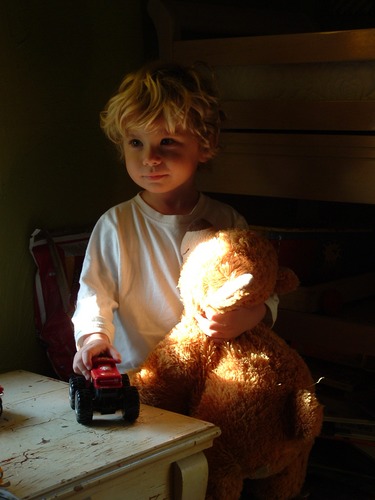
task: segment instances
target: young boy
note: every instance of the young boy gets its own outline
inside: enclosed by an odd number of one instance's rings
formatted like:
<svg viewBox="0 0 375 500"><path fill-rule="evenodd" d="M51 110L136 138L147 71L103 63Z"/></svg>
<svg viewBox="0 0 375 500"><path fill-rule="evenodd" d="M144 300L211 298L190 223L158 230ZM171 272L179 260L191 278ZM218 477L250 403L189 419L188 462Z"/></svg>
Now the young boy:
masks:
<svg viewBox="0 0 375 500"><path fill-rule="evenodd" d="M214 200L198 192L195 182L195 174L199 165L213 157L217 153L221 112L212 81L206 69L195 67L187 68L172 64L157 63L143 68L125 77L117 93L108 103L101 117L103 131L118 147L123 155L128 175L142 189L135 197L108 210L98 221L92 233L83 265L76 311L73 318L77 351L73 365L74 371L88 378L92 357L104 352L112 356L122 371L136 369L160 340L165 336L180 319L182 308L177 287L181 263L180 243L189 225L197 219L205 219L218 229L247 226L245 219L229 206ZM206 317L197 318L202 330L213 338L228 339L239 335L262 320L268 310L274 320L277 307L277 297L273 297L267 303L252 309L241 308L221 315L206 311Z"/></svg>

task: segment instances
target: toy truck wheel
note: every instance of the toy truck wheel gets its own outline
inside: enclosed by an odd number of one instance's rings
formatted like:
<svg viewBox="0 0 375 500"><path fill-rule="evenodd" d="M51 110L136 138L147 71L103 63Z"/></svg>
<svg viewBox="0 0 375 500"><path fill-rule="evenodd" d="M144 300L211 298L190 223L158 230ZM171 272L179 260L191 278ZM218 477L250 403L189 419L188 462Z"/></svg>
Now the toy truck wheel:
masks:
<svg viewBox="0 0 375 500"><path fill-rule="evenodd" d="M135 386L124 387L124 400L123 415L123 419L129 422L134 422L138 418L140 411L140 400L138 391Z"/></svg>
<svg viewBox="0 0 375 500"><path fill-rule="evenodd" d="M73 375L69 380L69 398L70 406L74 411L75 407L75 394L77 390L77 389L81 389L85 388L86 382L85 383L85 378L81 375Z"/></svg>
<svg viewBox="0 0 375 500"><path fill-rule="evenodd" d="M90 389L84 388L78 388L75 393L75 410L77 422L85 425L91 423L93 416L93 406L92 397Z"/></svg>
<svg viewBox="0 0 375 500"><path fill-rule="evenodd" d="M121 375L122 381L123 388L124 387L129 387L130 385L130 380L128 374L123 374Z"/></svg>

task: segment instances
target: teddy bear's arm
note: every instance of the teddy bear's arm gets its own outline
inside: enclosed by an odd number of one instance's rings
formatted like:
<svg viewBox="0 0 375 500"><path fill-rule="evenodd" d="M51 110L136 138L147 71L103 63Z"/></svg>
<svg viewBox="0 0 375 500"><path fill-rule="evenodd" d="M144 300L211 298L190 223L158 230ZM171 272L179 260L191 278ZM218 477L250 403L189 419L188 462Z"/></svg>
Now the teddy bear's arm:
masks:
<svg viewBox="0 0 375 500"><path fill-rule="evenodd" d="M138 388L142 403L184 414L188 414L192 404L192 399L197 391L196 363L189 363L188 349L182 349L180 344L174 341L172 337L168 336L161 342L156 347L150 354L139 371L132 376L132 383Z"/></svg>

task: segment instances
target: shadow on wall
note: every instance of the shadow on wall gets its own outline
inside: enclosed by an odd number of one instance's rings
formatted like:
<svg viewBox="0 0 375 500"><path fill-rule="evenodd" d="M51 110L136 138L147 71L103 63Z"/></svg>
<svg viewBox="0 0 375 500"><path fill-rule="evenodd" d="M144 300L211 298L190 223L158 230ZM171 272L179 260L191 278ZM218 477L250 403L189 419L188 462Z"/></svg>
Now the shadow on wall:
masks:
<svg viewBox="0 0 375 500"><path fill-rule="evenodd" d="M99 128L99 113L107 100L114 92L126 72L143 63L143 15L141 2L136 0L107 2L31 2L6 0L0 4L0 33L2 78L0 82L1 111L0 116L0 220L1 229L0 262L0 328L2 340L0 372L20 368L41 372L46 370L45 355L36 342L33 314L33 283L35 268L28 247L29 235L37 227L52 229L68 228L73 229L91 226L103 211L134 193L134 186L128 179L113 147L106 140Z"/></svg>

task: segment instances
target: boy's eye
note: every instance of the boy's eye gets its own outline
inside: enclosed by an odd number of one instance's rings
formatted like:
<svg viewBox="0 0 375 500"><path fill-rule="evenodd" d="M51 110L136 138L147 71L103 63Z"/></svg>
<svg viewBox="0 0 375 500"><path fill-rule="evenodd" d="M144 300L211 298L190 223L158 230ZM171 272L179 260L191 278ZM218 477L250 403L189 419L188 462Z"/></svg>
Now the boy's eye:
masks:
<svg viewBox="0 0 375 500"><path fill-rule="evenodd" d="M132 139L129 141L129 145L133 147L138 147L142 145L142 142L140 140L136 139Z"/></svg>
<svg viewBox="0 0 375 500"><path fill-rule="evenodd" d="M174 139L170 138L165 138L161 140L160 144L163 145L167 145L167 146L175 144L176 141Z"/></svg>

